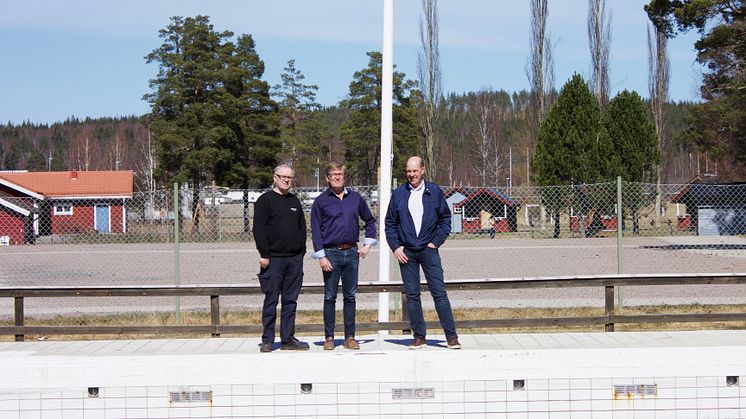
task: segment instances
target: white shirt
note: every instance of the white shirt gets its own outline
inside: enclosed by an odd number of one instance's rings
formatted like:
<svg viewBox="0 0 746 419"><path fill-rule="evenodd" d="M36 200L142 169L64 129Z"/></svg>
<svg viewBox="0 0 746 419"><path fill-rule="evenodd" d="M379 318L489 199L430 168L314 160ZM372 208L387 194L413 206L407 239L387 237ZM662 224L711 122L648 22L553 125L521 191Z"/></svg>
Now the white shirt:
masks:
<svg viewBox="0 0 746 419"><path fill-rule="evenodd" d="M419 235L422 223L422 219L424 211L423 206L423 195L425 188L424 189L425 182L423 181L417 189L413 188L410 190L410 194L408 202L408 208L414 222L415 232L418 237Z"/></svg>

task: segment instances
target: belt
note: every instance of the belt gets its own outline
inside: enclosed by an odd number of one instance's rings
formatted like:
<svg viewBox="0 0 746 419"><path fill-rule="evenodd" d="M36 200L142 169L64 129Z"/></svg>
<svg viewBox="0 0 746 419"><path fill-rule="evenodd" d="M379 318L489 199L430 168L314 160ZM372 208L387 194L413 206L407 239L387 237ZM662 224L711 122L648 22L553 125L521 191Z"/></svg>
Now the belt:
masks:
<svg viewBox="0 0 746 419"><path fill-rule="evenodd" d="M341 243L330 247L335 248L341 250L347 250L357 246L357 244L355 243Z"/></svg>

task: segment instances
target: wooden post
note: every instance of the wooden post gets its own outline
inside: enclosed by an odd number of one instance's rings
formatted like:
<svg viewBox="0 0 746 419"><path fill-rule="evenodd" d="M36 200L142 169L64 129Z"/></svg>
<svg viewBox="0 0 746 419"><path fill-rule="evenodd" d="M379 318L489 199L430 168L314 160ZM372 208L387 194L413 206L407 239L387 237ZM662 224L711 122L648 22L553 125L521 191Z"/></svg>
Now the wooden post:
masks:
<svg viewBox="0 0 746 419"><path fill-rule="evenodd" d="M15 313L15 327L24 327L24 297L14 297ZM15 334L15 341L24 341L26 335L22 334Z"/></svg>
<svg viewBox="0 0 746 419"><path fill-rule="evenodd" d="M210 295L210 302L211 324L212 326L217 328L220 324L220 314L219 299L219 295ZM212 337L221 337L219 332L218 334L217 329L212 333Z"/></svg>
<svg viewBox="0 0 746 419"><path fill-rule="evenodd" d="M407 307L407 297L406 292L402 292L401 295L401 320L404 321L409 321L409 317ZM411 329L402 329L402 334L410 334L412 333Z"/></svg>
<svg viewBox="0 0 746 419"><path fill-rule="evenodd" d="M614 315L614 286L605 286L605 313L606 317ZM614 332L614 323L610 322L605 324L605 332Z"/></svg>

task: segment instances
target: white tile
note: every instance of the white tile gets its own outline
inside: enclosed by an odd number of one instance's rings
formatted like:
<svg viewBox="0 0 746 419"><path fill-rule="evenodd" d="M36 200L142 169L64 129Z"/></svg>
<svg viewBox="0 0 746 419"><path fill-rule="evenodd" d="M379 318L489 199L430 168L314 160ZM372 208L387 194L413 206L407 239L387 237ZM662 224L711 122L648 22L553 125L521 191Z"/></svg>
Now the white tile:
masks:
<svg viewBox="0 0 746 419"><path fill-rule="evenodd" d="M274 393L274 385L270 384L255 384L253 385L252 394L255 395L273 395Z"/></svg>
<svg viewBox="0 0 746 419"><path fill-rule="evenodd" d="M28 410L41 411L41 401L38 397L34 399L23 399L19 400L19 410L24 411Z"/></svg>
<svg viewBox="0 0 746 419"><path fill-rule="evenodd" d="M444 392L443 394L442 401L445 403L463 402L464 400L465 394L462 392Z"/></svg>
<svg viewBox="0 0 746 419"><path fill-rule="evenodd" d="M126 418L144 418L148 417L148 412L146 408L136 408L132 409L128 408L126 410Z"/></svg>
<svg viewBox="0 0 746 419"><path fill-rule="evenodd" d="M291 405L295 403L295 395L289 394L284 394L280 393L282 394L277 394L273 396L258 396L261 397L266 397L271 398L273 405L278 406L284 406Z"/></svg>
<svg viewBox="0 0 746 419"><path fill-rule="evenodd" d="M337 395L337 400L339 404L355 404L359 403L359 394L341 393Z"/></svg>
<svg viewBox="0 0 746 419"><path fill-rule="evenodd" d="M40 399L40 409L43 411L50 410L54 410L58 411L62 409L62 400L58 398L55 399L51 398Z"/></svg>
<svg viewBox="0 0 746 419"><path fill-rule="evenodd" d="M169 418L169 408L158 407L158 408L149 407L147 411L149 419L154 419ZM88 415L90 411L86 410L85 413L85 419L89 419Z"/></svg>
<svg viewBox="0 0 746 419"><path fill-rule="evenodd" d="M380 401L380 397L379 393L375 392L371 392L367 393L361 393L359 396L359 403L364 404L371 404L373 403L378 404Z"/></svg>
<svg viewBox="0 0 746 419"><path fill-rule="evenodd" d="M549 411L549 402L545 401L541 401L529 400L528 403L528 411L531 412L545 412Z"/></svg>
<svg viewBox="0 0 746 419"><path fill-rule="evenodd" d="M696 398L677 398L676 401L676 409L679 410L696 410L697 408L697 402Z"/></svg>
<svg viewBox="0 0 746 419"><path fill-rule="evenodd" d="M443 407L443 412L444 414L451 413L463 413L464 411L464 403L460 402L444 402Z"/></svg>
<svg viewBox="0 0 746 419"><path fill-rule="evenodd" d="M485 390L485 382L480 380L468 380L463 382L463 390L466 392L473 392L480 391L480 392Z"/></svg>
<svg viewBox="0 0 746 419"><path fill-rule="evenodd" d="M330 405L337 404L337 397L339 397L335 394L317 394L316 397L316 403L320 405Z"/></svg>
<svg viewBox="0 0 746 419"><path fill-rule="evenodd" d="M431 403L429 404L423 404L422 407L422 414L427 416L430 417L431 415L438 414L443 412L443 404L441 403Z"/></svg>
<svg viewBox="0 0 746 419"><path fill-rule="evenodd" d="M316 417L316 406L312 404L295 404L295 415L298 417Z"/></svg>
<svg viewBox="0 0 746 419"><path fill-rule="evenodd" d="M401 413L401 406L400 404L388 403L382 403L380 406L380 413L383 415L400 415Z"/></svg>
<svg viewBox="0 0 746 419"><path fill-rule="evenodd" d="M739 398L732 397L734 398L722 397L718 399L718 408L723 409L738 409L740 406Z"/></svg>
<svg viewBox="0 0 746 419"><path fill-rule="evenodd" d="M379 405L376 403L369 403L371 404L365 403L361 403L358 409L359 409L358 413L362 416L367 415L376 415L380 414L381 410Z"/></svg>
<svg viewBox="0 0 746 419"><path fill-rule="evenodd" d="M485 402L485 393L482 391L472 391L470 392L465 392L463 398L464 402Z"/></svg>
<svg viewBox="0 0 746 419"><path fill-rule="evenodd" d="M256 416L265 416L269 417L274 416L274 406L270 405L255 405L253 408L254 412L252 413Z"/></svg>
<svg viewBox="0 0 746 419"><path fill-rule="evenodd" d="M277 416L294 416L296 415L295 406L293 405L287 405L277 404L274 408L274 415Z"/></svg>
<svg viewBox="0 0 746 419"><path fill-rule="evenodd" d="M549 380L543 379L527 379L525 382L526 388L530 391L545 391L549 389Z"/></svg>
<svg viewBox="0 0 746 419"><path fill-rule="evenodd" d="M550 412L558 412L565 411L569 412L571 409L571 402L568 400L553 400L548 403L548 408Z"/></svg>
<svg viewBox="0 0 746 419"><path fill-rule="evenodd" d="M526 401L507 401L506 404L506 412L510 413L513 412L527 412L528 410L528 402Z"/></svg>
<svg viewBox="0 0 746 419"><path fill-rule="evenodd" d="M41 411L39 410L20 410L19 413L19 418L22 419L41 419Z"/></svg>
<svg viewBox="0 0 746 419"><path fill-rule="evenodd" d="M485 403L485 410L489 415L489 413L496 414L504 414L507 410L507 406L506 402L489 402Z"/></svg>
<svg viewBox="0 0 746 419"><path fill-rule="evenodd" d="M254 405L253 396L249 395L233 395L231 399L231 405L240 407L243 406L250 406Z"/></svg>
<svg viewBox="0 0 746 419"><path fill-rule="evenodd" d="M575 390L583 390L588 389L588 390L592 388L590 379L570 379L569 381L570 389Z"/></svg>
<svg viewBox="0 0 746 419"><path fill-rule="evenodd" d="M485 390L488 391L499 391L503 392L506 391L506 381L504 380L485 380Z"/></svg>
<svg viewBox="0 0 746 419"><path fill-rule="evenodd" d="M278 395L292 395L300 392L300 384L275 384L273 390L273 394Z"/></svg>
<svg viewBox="0 0 746 419"><path fill-rule="evenodd" d="M723 408L721 407L718 411L719 419L740 419L744 418L740 415L740 409L736 408Z"/></svg>
<svg viewBox="0 0 746 419"><path fill-rule="evenodd" d="M318 417L336 417L337 413L337 406L335 405L317 405L316 408L316 413Z"/></svg>
<svg viewBox="0 0 746 419"><path fill-rule="evenodd" d="M552 419L573 419L573 413L569 411L555 410L553 410L549 412L549 418Z"/></svg>
<svg viewBox="0 0 746 419"><path fill-rule="evenodd" d="M697 412L697 419L720 419L719 412L717 409L698 409Z"/></svg>
<svg viewBox="0 0 746 419"><path fill-rule="evenodd" d="M402 403L401 406L401 414L404 415L421 415L422 413L422 405L419 403Z"/></svg>
<svg viewBox="0 0 746 419"><path fill-rule="evenodd" d="M695 377L676 377L676 387L677 389L688 388L696 388L697 386L697 378Z"/></svg>
<svg viewBox="0 0 746 419"><path fill-rule="evenodd" d="M592 397L592 390L588 389L571 389L570 392L570 396L571 400L575 400L579 401L590 400Z"/></svg>
<svg viewBox="0 0 746 419"><path fill-rule="evenodd" d="M105 411L105 418L108 419L119 419L126 418L126 409L120 408L107 408Z"/></svg>
<svg viewBox="0 0 746 419"><path fill-rule="evenodd" d="M211 414L213 418L218 417L230 417L232 414L232 409L230 405L218 406L213 405L212 409L211 410ZM149 410L152 412L152 409Z"/></svg>
<svg viewBox="0 0 746 419"><path fill-rule="evenodd" d="M697 408L700 409L717 409L718 407L718 402L717 398L701 398L699 397L695 400L697 400Z"/></svg>
<svg viewBox="0 0 746 419"><path fill-rule="evenodd" d="M254 416L253 407L249 405L239 406L235 406L235 404L232 408L232 415L235 417L243 416L246 417Z"/></svg>
<svg viewBox="0 0 746 419"><path fill-rule="evenodd" d="M254 395L253 398L253 404L256 406L274 406L274 400L275 402L274 396L270 395Z"/></svg>
<svg viewBox="0 0 746 419"><path fill-rule="evenodd" d="M483 402L465 402L464 405L464 413L481 413L481 414L485 413L486 409L485 403Z"/></svg>
<svg viewBox="0 0 746 419"><path fill-rule="evenodd" d="M147 398L147 387L143 386L126 386L125 389L125 396L128 398ZM174 389L171 391L178 391L178 389Z"/></svg>

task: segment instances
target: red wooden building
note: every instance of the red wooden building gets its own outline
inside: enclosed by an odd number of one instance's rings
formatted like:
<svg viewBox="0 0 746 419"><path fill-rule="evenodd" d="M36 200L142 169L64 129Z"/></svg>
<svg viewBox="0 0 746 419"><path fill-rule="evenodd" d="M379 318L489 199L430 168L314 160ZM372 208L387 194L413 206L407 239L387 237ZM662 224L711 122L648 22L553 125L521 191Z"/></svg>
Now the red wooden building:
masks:
<svg viewBox="0 0 746 419"><path fill-rule="evenodd" d="M12 244L34 243L34 237L55 234L74 234L89 231L95 231L101 234L126 232L126 202L133 196L133 171L67 171L65 172L0 172L0 238Z"/></svg>

